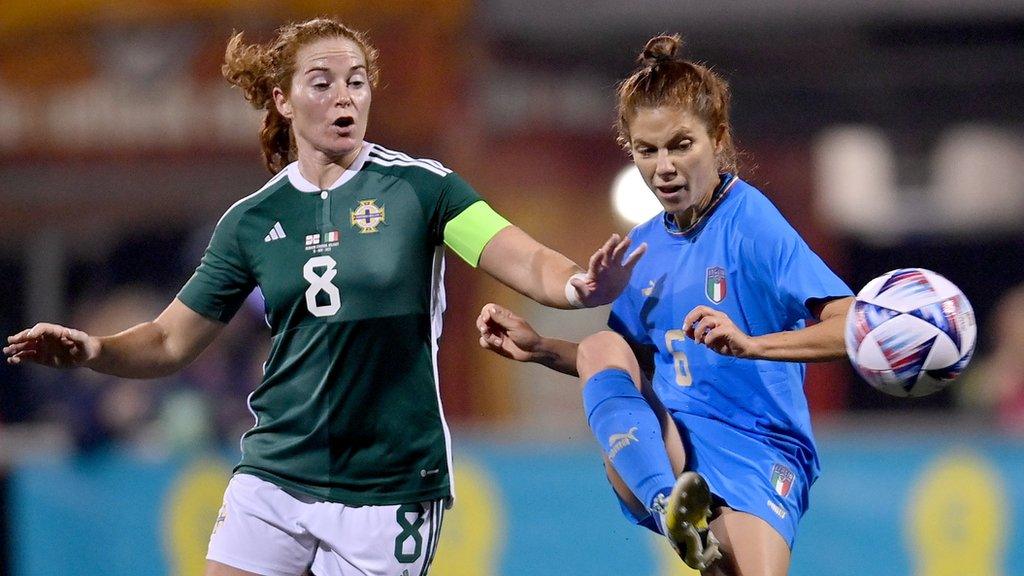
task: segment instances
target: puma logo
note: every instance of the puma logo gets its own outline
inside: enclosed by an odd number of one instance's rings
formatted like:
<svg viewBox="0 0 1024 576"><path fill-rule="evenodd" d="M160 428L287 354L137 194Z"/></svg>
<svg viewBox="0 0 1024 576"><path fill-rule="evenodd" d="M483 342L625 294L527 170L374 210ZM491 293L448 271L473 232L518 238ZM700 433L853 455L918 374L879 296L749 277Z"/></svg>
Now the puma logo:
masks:
<svg viewBox="0 0 1024 576"><path fill-rule="evenodd" d="M639 441L635 434L639 429L636 427L632 427L627 433L612 434L609 438L609 443L610 447L608 455L609 459L614 459L618 452L632 443Z"/></svg>

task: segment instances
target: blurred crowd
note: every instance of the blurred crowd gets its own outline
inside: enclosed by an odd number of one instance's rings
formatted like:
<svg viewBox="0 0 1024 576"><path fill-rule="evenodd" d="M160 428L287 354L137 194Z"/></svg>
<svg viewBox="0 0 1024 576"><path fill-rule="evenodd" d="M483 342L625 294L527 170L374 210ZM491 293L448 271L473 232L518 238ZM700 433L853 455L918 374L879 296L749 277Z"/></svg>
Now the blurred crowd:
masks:
<svg viewBox="0 0 1024 576"><path fill-rule="evenodd" d="M993 419L998 429L1007 433L1024 437L1024 285L1019 285L1004 293L1000 298L990 321L979 331L979 337L987 341L987 353L973 359L971 366L954 389L959 406L969 413Z"/></svg>
<svg viewBox="0 0 1024 576"><path fill-rule="evenodd" d="M7 385L20 388L0 410L0 424L58 424L67 435L68 443L80 452L102 451L114 447L149 454L230 448L254 422L245 400L259 382L269 343L269 331L263 318L263 301L257 290L228 326L192 365L170 377L148 380L123 379L84 369L55 371L28 366L8 367ZM118 260L125 271L116 266L98 266L72 275L88 277L74 283L83 289L75 290L68 316L61 321L95 335L113 334L136 324L153 319L166 307L198 258L205 240L191 239L183 242L180 257L164 259L164 270L154 270L151 265L140 265L150 244L136 238L117 247L108 257ZM138 275L138 281L123 281L119 276ZM209 231L205 228L195 234L204 237Z"/></svg>

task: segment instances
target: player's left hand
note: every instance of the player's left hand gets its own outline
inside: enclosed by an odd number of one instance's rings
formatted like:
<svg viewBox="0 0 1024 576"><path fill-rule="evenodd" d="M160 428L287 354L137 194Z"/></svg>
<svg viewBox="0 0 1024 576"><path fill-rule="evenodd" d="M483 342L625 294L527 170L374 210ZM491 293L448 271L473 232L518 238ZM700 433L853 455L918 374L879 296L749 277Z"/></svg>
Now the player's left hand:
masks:
<svg viewBox="0 0 1024 576"><path fill-rule="evenodd" d="M584 277L573 278L570 282L576 288L579 299L588 307L600 306L611 302L621 293L628 283L634 267L646 251L647 247L645 242L626 256L632 242L628 236L624 238L614 233L590 258L588 269Z"/></svg>
<svg viewBox="0 0 1024 576"><path fill-rule="evenodd" d="M705 306L697 306L686 315L683 325L686 336L720 354L743 358L758 357L756 340L739 329L725 312Z"/></svg>

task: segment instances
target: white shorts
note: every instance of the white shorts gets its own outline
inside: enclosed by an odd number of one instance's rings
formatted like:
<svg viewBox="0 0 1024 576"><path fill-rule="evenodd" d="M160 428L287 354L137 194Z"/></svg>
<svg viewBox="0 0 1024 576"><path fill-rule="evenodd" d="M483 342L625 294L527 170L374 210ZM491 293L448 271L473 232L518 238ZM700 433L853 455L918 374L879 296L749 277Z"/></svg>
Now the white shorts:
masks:
<svg viewBox="0 0 1024 576"><path fill-rule="evenodd" d="M248 474L235 474L230 481L211 536L207 559L265 576L302 576L308 569L316 576L425 576L437 546L445 504L445 499L404 505L355 506L323 501L304 495L287 492L274 484Z"/></svg>

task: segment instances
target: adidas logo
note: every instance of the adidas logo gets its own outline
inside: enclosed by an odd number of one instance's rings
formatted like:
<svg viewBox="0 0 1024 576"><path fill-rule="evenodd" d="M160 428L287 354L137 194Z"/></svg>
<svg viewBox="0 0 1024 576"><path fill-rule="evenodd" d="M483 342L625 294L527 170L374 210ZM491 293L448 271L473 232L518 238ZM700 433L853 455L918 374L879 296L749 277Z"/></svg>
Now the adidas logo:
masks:
<svg viewBox="0 0 1024 576"><path fill-rule="evenodd" d="M280 239L287 237L282 227L280 222L276 222L273 227L265 237L264 240L265 242L269 242Z"/></svg>

